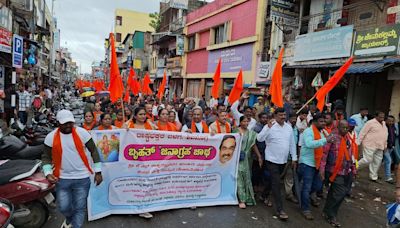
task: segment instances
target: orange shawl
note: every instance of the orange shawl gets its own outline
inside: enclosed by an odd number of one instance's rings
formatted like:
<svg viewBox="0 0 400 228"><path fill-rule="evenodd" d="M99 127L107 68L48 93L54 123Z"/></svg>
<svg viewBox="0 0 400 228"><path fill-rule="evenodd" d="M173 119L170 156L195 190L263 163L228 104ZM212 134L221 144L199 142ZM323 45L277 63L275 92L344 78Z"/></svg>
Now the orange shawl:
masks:
<svg viewBox="0 0 400 228"><path fill-rule="evenodd" d="M205 121L202 121L203 132L199 132L202 133L209 133L209 129L207 123L206 125ZM194 121L192 121L191 128L192 133L196 133L197 131L198 130Z"/></svg>
<svg viewBox="0 0 400 228"><path fill-rule="evenodd" d="M356 142L356 134L353 135L353 138L350 133L349 131L348 136L351 142L352 150L353 155L355 160L358 160L358 146Z"/></svg>
<svg viewBox="0 0 400 228"><path fill-rule="evenodd" d="M320 165L323 155L323 147L319 147L314 149L315 165L317 170L319 169ZM312 128L314 136L314 140L320 140L321 138L321 134L319 130L318 130L314 124L313 123Z"/></svg>
<svg viewBox="0 0 400 228"><path fill-rule="evenodd" d="M225 128L226 132L224 133L231 133L231 129L229 123L226 122L225 124ZM221 134L219 133L222 133L219 121L218 120L216 121L217 133Z"/></svg>
<svg viewBox="0 0 400 228"><path fill-rule="evenodd" d="M111 126L108 128L107 129L105 128L101 125L98 127L98 130L112 130L112 126Z"/></svg>
<svg viewBox="0 0 400 228"><path fill-rule="evenodd" d="M125 122L126 121L120 120L122 121L116 120L114 122L114 126L118 127L116 128L121 128Z"/></svg>
<svg viewBox="0 0 400 228"><path fill-rule="evenodd" d="M54 175L58 178L60 175L61 166L62 162L62 148L60 132L59 128L58 128L55 133L53 141L52 152L52 162L54 166ZM79 136L76 131L76 130L75 126L72 130L72 135L73 139L76 149L84 164L91 174L93 174L93 172L89 164L89 162L85 154L85 149L83 144Z"/></svg>
<svg viewBox="0 0 400 228"><path fill-rule="evenodd" d="M176 125L172 123L168 122L167 123L166 125L161 125L160 121L158 121L157 124L158 130L163 131L173 131L177 132L178 131Z"/></svg>
<svg viewBox="0 0 400 228"><path fill-rule="evenodd" d="M152 126L151 125L147 120L144 125L145 129L148 130L153 130ZM135 128L134 122L131 120L130 119L128 126L130 128Z"/></svg>
<svg viewBox="0 0 400 228"><path fill-rule="evenodd" d="M342 167L343 161L344 156L347 162L348 161L350 160L350 156L347 148L346 141L345 137L341 137L341 140L338 153L333 171L333 172L329 179L331 183L332 182L333 182Z"/></svg>
<svg viewBox="0 0 400 228"><path fill-rule="evenodd" d="M155 119L154 120L154 115L146 113L146 115L147 119L151 120L153 123Z"/></svg>
<svg viewBox="0 0 400 228"><path fill-rule="evenodd" d="M82 124L82 127L88 131L92 130L94 127L96 123L96 122L97 121L93 120L92 124L88 125L85 123Z"/></svg>

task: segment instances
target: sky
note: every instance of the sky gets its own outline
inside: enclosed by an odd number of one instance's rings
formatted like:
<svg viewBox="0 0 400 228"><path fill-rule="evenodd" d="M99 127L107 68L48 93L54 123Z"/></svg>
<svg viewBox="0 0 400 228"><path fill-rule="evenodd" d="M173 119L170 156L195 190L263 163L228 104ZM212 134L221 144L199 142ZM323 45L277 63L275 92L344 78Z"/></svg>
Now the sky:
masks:
<svg viewBox="0 0 400 228"><path fill-rule="evenodd" d="M99 61L104 60L104 40L113 29L114 21L114 12L116 8L122 8L142 12L150 13L159 11L159 0L54 0L54 15L57 19L57 25L60 30L61 46L67 48L72 54L73 60L77 62L78 66L80 65L82 73L91 73L91 65L93 61ZM52 0L46 0L47 5L51 11Z"/></svg>

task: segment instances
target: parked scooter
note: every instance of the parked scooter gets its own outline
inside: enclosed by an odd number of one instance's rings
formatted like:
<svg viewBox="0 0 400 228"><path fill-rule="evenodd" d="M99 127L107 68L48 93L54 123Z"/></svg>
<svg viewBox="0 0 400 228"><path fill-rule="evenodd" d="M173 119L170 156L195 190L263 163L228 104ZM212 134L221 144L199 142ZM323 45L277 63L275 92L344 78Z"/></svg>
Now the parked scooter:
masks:
<svg viewBox="0 0 400 228"><path fill-rule="evenodd" d="M10 228L15 227L10 224L13 214L14 208L13 204L9 201L5 199L0 198L0 228Z"/></svg>
<svg viewBox="0 0 400 228"><path fill-rule="evenodd" d="M37 159L41 159L41 156L44 150L44 144L35 146L30 146L28 145L23 141L19 138L13 135L9 134L7 135L3 135L0 139L0 160L11 159L11 160L22 159L33 160Z"/></svg>
<svg viewBox="0 0 400 228"><path fill-rule="evenodd" d="M10 201L15 207L11 223L16 227L33 228L42 227L48 219L49 213L49 205L55 200L51 192L55 186L48 182L46 178L42 172L38 171L41 163L40 161L22 160L4 160L0 162L0 198L4 198Z"/></svg>

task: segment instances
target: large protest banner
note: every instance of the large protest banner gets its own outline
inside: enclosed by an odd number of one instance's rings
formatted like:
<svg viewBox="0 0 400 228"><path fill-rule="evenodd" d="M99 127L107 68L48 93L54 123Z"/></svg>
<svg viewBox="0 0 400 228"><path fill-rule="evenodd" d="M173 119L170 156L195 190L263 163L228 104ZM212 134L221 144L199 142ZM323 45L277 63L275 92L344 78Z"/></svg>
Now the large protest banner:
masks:
<svg viewBox="0 0 400 228"><path fill-rule="evenodd" d="M103 183L98 186L92 185L88 199L88 211L89 221L97 219L113 214L131 214L197 206L233 205L238 204L236 192L237 185L236 181L241 143L241 136L237 134L223 134L212 136L208 134L189 134L176 132L150 131L132 129L128 130L120 129L121 130L92 131L91 133L96 144L102 160L102 167Z"/></svg>

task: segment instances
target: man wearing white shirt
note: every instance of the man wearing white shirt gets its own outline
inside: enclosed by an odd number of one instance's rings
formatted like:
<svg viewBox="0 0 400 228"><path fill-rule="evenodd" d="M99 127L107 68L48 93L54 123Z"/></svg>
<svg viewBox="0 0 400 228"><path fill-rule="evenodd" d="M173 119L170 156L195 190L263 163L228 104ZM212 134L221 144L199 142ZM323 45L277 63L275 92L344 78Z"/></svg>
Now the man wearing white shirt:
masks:
<svg viewBox="0 0 400 228"><path fill-rule="evenodd" d="M294 142L293 129L291 125L285 122L286 118L286 114L284 108L279 108L275 110L275 123L270 122L268 125L264 126L263 130L258 134L257 139L260 142L265 141L266 145L265 153L266 167L271 176L272 192L274 200L274 205L276 209L277 215L281 220L288 220L288 215L283 211L280 181L280 177L288 160L288 156L290 152L292 160L293 169L296 169L297 163L296 143Z"/></svg>
<svg viewBox="0 0 400 228"><path fill-rule="evenodd" d="M205 121L202 120L203 116L203 112L201 107L200 106L196 106L192 109L193 113L192 122L189 122L187 123L183 126L181 131L183 132L194 133L210 133L209 130L208 126Z"/></svg>
<svg viewBox="0 0 400 228"><path fill-rule="evenodd" d="M248 129L251 130L254 128L257 123L257 121L253 118L252 117L252 108L248 106L247 106L244 108L245 114L241 114L243 113L239 112L238 107L240 103L240 101L237 101L233 103L231 107L231 110L233 114L233 119L234 117L237 126L239 126L240 121L240 117L244 115L248 118L250 119L249 126L248 124Z"/></svg>

